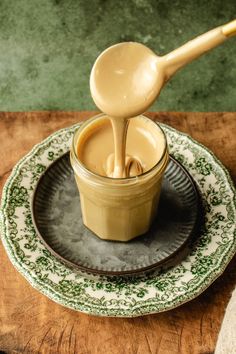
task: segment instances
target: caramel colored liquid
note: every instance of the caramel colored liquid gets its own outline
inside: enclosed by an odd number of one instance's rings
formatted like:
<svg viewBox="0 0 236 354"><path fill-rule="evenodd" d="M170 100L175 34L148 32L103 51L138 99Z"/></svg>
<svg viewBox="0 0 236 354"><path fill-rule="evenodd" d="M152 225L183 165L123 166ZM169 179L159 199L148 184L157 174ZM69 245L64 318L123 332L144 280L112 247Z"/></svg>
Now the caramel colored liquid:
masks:
<svg viewBox="0 0 236 354"><path fill-rule="evenodd" d="M121 173L121 177L124 177L124 171L128 164L130 165L129 174L134 175L140 174L149 170L159 161L163 153L165 145L163 134L161 131L153 131L153 122L148 123L141 117L137 117L130 120L127 128L126 151L123 149L125 144L125 134L121 131L117 132L122 139L119 141L115 141L117 146L123 148L117 153L119 160L115 155L115 148L113 136L113 131L114 127L108 117L106 117L101 120L93 124L86 129L78 142L77 153L79 160L91 171L103 176L107 176L118 177L114 174L118 165ZM138 166L141 165L142 169L140 171ZM125 129L121 125L120 130ZM109 163L114 164L110 168Z"/></svg>
<svg viewBox="0 0 236 354"><path fill-rule="evenodd" d="M129 121L126 119L118 118L110 118L111 123L113 132L114 148L114 160L113 169L111 165L106 167L107 173L108 176L116 178L128 177L129 175L129 171L127 171L126 164L126 144L127 132ZM108 159L107 161L107 165L109 163Z"/></svg>
<svg viewBox="0 0 236 354"><path fill-rule="evenodd" d="M111 177L120 178L142 173L143 168L139 161L135 158L135 152L131 155L132 161L127 160L126 155L129 154L126 150L126 140L129 141L130 137L126 139L127 129L130 117L139 110L139 106L142 107L140 112L143 112L143 106L150 105L155 97L152 87L159 84L156 65L157 57L150 49L138 43L129 43L116 45L103 53L96 61L96 69L93 70L90 82L91 90L94 100L100 109L111 117L114 141L114 168L109 175ZM143 93L149 91L148 95Z"/></svg>
<svg viewBox="0 0 236 354"><path fill-rule="evenodd" d="M168 153L164 133L155 123L143 116L139 116L129 120L126 145L125 163L126 175L128 166L129 176L142 175L136 178L123 179L115 178L103 178L113 174L115 165L113 131L112 121L106 116L101 116L90 121L79 130L74 139L74 147L76 147L76 158L72 155L72 165L75 171L75 177L80 193L81 206L84 224L101 238L120 241L127 241L147 231L156 213L161 189L161 181L168 162ZM78 167L76 159L86 167L86 171L82 166ZM137 169L140 164L143 170Z"/></svg>
<svg viewBox="0 0 236 354"><path fill-rule="evenodd" d="M103 112L111 117L113 124L115 151L115 167L113 173L113 177L127 177L125 165L125 137L127 126L127 119L141 114L150 107L153 102L158 96L165 82L178 70L185 65L216 46L224 42L229 34L235 34L235 20L229 24L223 27L216 28L198 37L166 55L162 57L157 56L154 52L142 44L133 42L126 42L117 44L104 51L97 59L92 70L90 78L90 85L91 93L95 103Z"/></svg>
<svg viewBox="0 0 236 354"><path fill-rule="evenodd" d="M162 131L146 120L138 115L146 111L158 96L163 86L176 71L212 48L224 42L228 35L234 34L236 24L232 23L224 27L223 33L221 26L191 41L172 52L162 57L158 57L150 49L139 43L120 43L105 50L97 59L91 73L90 82L91 93L95 103L107 116L86 126L81 133L77 142L77 155L75 160L78 158L86 168L98 175L111 177L115 180L100 178L100 177L85 173L74 165L76 180L81 194L81 205L84 223L101 238L126 241L147 231L157 207L161 188L161 181L168 162L168 152ZM141 174L140 178L121 181L117 178L135 176Z"/></svg>

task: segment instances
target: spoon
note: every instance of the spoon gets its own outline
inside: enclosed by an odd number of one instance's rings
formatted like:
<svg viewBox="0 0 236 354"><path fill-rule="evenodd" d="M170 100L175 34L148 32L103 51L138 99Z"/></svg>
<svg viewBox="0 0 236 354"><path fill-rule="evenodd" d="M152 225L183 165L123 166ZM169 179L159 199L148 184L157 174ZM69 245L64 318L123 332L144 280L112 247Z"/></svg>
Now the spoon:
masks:
<svg viewBox="0 0 236 354"><path fill-rule="evenodd" d="M236 34L236 20L216 28L190 41L166 55L162 56L158 56L150 49L142 44L134 42L125 42L114 45L102 52L95 62L91 72L90 81L90 88L93 99L99 109L111 117L128 118L136 116L146 111L158 96L165 83L181 68L193 60L222 43L228 38Z"/></svg>

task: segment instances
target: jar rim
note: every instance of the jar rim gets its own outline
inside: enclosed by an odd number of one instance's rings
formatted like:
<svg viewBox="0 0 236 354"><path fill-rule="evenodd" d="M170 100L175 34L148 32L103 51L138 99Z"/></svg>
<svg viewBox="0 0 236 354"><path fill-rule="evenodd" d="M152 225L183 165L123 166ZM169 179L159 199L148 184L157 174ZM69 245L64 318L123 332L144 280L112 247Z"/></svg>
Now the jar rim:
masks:
<svg viewBox="0 0 236 354"><path fill-rule="evenodd" d="M148 170L141 174L136 176L125 177L119 178L112 177L100 175L90 170L82 163L78 157L76 149L77 145L77 135L87 126L92 122L97 119L105 117L110 118L106 114L100 113L82 123L75 131L73 135L71 154L75 161L77 166L82 170L84 176L91 176L98 181L103 181L109 183L115 183L115 184L119 183L123 184L126 182L134 182L138 180L144 179L148 176L152 174L163 161L166 155L168 156L168 147L166 135L161 127L157 122L152 120L144 115L140 115L136 117L141 117L146 119L150 121L160 129L163 135L165 144L162 155L161 156L157 163Z"/></svg>

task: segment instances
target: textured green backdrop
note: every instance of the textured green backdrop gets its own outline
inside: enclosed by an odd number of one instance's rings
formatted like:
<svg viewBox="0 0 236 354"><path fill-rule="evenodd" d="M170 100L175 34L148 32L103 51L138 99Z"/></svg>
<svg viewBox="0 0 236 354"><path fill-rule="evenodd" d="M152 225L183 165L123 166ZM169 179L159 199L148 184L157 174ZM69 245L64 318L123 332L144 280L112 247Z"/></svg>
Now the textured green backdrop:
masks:
<svg viewBox="0 0 236 354"><path fill-rule="evenodd" d="M98 54L107 47L115 43L128 40L142 42L160 54L164 54L197 35L214 27L236 18L236 0L197 0L193 1L175 0L117 0L0 0L0 111L51 110L86 110L95 108L89 93L89 76L92 65ZM236 39L235 37L213 51L189 65L177 74L165 87L158 101L152 106L150 110L213 111L236 111Z"/></svg>

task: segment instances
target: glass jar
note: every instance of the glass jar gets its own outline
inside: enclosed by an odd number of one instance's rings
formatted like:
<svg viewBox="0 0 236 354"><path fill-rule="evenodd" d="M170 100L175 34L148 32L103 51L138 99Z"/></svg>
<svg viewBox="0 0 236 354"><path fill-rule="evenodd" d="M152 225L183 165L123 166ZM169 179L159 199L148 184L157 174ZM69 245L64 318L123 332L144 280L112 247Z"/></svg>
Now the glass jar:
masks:
<svg viewBox="0 0 236 354"><path fill-rule="evenodd" d="M71 162L74 172L77 185L79 190L82 214L84 224L99 237L106 240L128 241L147 232L156 214L160 195L163 176L168 163L169 157L167 143L164 132L158 124L146 117L142 116L136 117L131 119L142 119L142 124L147 122L153 133L153 138L156 139L161 133L164 142L159 160L151 169L137 176L124 178L113 178L99 175L91 171L82 163L78 157L77 148L84 131L89 129L100 120L102 122L104 115L100 114L82 124L74 134L71 151Z"/></svg>

